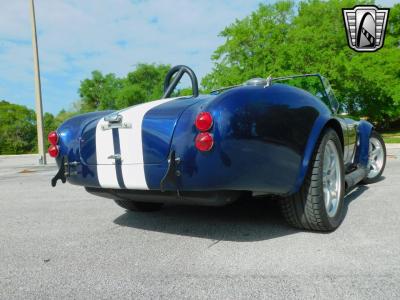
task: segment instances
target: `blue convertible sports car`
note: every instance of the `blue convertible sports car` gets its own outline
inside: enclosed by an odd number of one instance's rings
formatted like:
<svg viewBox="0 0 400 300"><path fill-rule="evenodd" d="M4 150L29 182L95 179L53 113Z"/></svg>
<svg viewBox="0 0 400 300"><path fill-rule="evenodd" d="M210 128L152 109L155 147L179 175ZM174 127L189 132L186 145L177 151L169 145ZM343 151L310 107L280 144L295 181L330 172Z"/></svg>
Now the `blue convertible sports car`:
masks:
<svg viewBox="0 0 400 300"><path fill-rule="evenodd" d="M356 121L346 117L343 106L338 103L327 80L318 74L312 74L265 79L259 78L252 79L243 84L218 90L208 95L199 95L197 79L192 70L185 66L176 66L168 72L164 85L164 95L162 99L137 105L118 111L95 112L77 116L66 121L56 131L49 134L49 154L56 158L59 170L51 182L54 187L58 180L85 187L88 192L113 199L119 205L129 210L151 211L161 208L164 203L223 205L230 203L245 195L259 196L278 195L283 214L290 224L299 228L324 231L331 231L339 226L344 217L344 194L360 182L371 183L378 181L385 167L386 151L383 140L370 123L364 120ZM184 73L190 76L194 96L170 98Z"/></svg>

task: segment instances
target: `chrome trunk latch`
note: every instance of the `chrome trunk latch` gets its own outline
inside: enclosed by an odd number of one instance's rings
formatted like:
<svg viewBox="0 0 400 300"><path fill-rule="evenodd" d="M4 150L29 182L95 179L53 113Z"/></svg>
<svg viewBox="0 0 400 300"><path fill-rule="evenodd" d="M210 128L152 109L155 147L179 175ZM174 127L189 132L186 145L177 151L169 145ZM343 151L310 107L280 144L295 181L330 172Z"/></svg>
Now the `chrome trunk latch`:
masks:
<svg viewBox="0 0 400 300"><path fill-rule="evenodd" d="M115 154L111 155L106 158L111 159L112 159L116 161L117 163L117 161L120 162L122 161L121 155L119 154Z"/></svg>
<svg viewBox="0 0 400 300"><path fill-rule="evenodd" d="M121 123L123 118L119 113L114 113L105 117L104 118L105 121L111 123Z"/></svg>
<svg viewBox="0 0 400 300"><path fill-rule="evenodd" d="M100 127L104 130L107 130L115 128L122 128L120 129L127 128L132 128L132 126L130 123L124 122L123 121L123 116L118 113L114 113L105 117L104 116L104 121L108 122L108 124L104 124Z"/></svg>

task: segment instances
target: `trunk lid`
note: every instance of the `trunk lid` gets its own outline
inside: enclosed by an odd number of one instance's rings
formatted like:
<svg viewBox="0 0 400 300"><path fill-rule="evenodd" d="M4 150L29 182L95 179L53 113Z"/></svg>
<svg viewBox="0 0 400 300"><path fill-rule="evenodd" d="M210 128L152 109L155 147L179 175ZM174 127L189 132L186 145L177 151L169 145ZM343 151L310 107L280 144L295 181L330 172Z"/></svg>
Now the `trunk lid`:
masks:
<svg viewBox="0 0 400 300"><path fill-rule="evenodd" d="M184 110L190 106L200 101L200 97L195 98L192 97L188 98L176 98L164 99L145 103L128 108L114 113L89 124L82 131L80 145L81 160L88 165L110 165L114 164L118 161L122 164L128 165L133 164L155 164L160 163L166 160L169 154L171 141L176 124Z"/></svg>

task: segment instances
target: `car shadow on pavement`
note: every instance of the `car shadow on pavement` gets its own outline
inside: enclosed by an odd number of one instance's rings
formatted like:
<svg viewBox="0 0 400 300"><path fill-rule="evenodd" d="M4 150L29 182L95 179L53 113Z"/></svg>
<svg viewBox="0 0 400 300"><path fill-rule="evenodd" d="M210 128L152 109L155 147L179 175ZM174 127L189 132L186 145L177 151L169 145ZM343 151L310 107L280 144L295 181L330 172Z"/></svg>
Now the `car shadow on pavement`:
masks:
<svg viewBox="0 0 400 300"><path fill-rule="evenodd" d="M222 207L211 207L167 205L161 211L149 213L131 212L127 212L115 219L113 223L123 226L152 231L216 240L244 242L266 240L302 232L287 225L280 212L276 200L268 199L246 199L228 206Z"/></svg>
<svg viewBox="0 0 400 300"><path fill-rule="evenodd" d="M351 202L355 200L362 194L370 188L366 185L358 185L348 193L345 197L345 202L346 206L351 203Z"/></svg>
<svg viewBox="0 0 400 300"><path fill-rule="evenodd" d="M141 212L126 212L114 220L115 224L122 226L151 231L216 240L243 242L258 241L266 240L302 232L302 230L296 229L288 225L281 214L276 199L267 199L244 199L228 206L222 207L212 207L168 205L158 212L145 213ZM367 186L361 185L353 189L345 198L345 213L346 215L350 203L355 200L369 188Z"/></svg>
<svg viewBox="0 0 400 300"><path fill-rule="evenodd" d="M344 206L344 212L346 218L350 203L359 198L363 193L369 189L370 188L366 185L358 185L350 191L345 197Z"/></svg>

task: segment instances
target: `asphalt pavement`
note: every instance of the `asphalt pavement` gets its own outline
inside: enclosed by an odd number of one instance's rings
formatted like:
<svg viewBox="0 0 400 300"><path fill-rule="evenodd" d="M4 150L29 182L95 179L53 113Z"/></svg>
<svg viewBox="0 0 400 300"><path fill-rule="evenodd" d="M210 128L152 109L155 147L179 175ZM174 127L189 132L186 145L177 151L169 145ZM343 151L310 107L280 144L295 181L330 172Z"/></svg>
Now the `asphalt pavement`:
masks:
<svg viewBox="0 0 400 300"><path fill-rule="evenodd" d="M332 233L319 233L296 230L286 225L274 201L246 201L222 208L197 207L169 205L159 212L147 213L126 212L112 201L90 195L82 187L60 184L55 188L50 187L50 180L56 171L54 164L45 167L36 165L36 156L0 156L0 299L146 299L163 298L170 299L191 298L238 299L261 298L296 299L301 298L334 299L400 299L400 149L394 146L389 149L387 166L383 179L375 184L356 188L346 199L346 217L340 228Z"/></svg>

